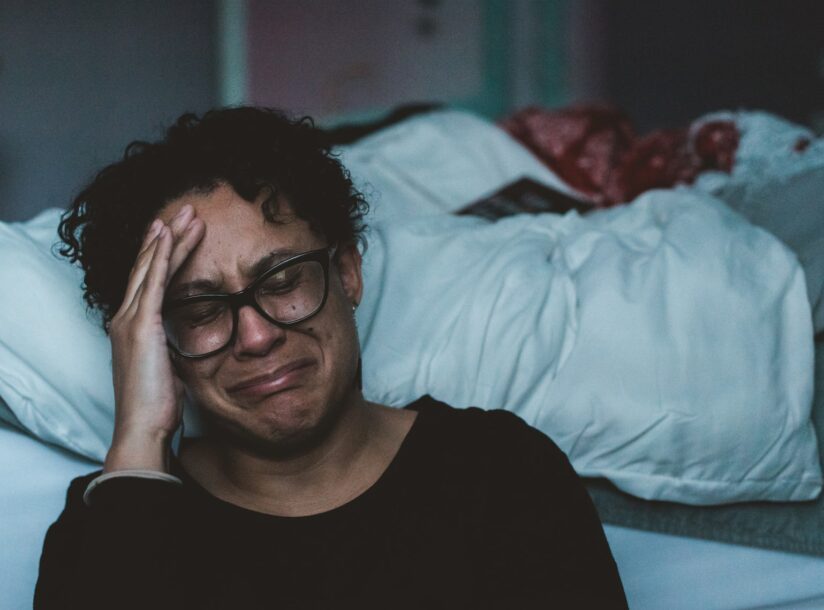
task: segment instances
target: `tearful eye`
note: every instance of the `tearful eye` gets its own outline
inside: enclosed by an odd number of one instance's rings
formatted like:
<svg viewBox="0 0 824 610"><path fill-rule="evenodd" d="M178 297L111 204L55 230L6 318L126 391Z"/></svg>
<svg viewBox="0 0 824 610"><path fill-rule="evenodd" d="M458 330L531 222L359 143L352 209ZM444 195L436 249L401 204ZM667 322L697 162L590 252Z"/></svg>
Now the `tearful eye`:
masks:
<svg viewBox="0 0 824 610"><path fill-rule="evenodd" d="M220 318L226 311L226 306L221 303L210 303L200 303L191 305L180 310L177 317L180 322L190 327L195 327L208 324Z"/></svg>
<svg viewBox="0 0 824 610"><path fill-rule="evenodd" d="M258 290L258 294L263 296L272 295L281 295L289 293L300 285L301 275L300 265L279 271L266 279L261 285Z"/></svg>

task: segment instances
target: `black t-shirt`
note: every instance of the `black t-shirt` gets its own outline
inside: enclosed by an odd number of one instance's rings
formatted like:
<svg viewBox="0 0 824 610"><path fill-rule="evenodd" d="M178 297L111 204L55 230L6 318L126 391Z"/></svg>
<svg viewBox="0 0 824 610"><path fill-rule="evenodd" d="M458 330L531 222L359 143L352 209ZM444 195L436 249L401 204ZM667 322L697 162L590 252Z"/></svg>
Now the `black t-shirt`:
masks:
<svg viewBox="0 0 824 610"><path fill-rule="evenodd" d="M107 481L95 489L91 508L81 500L86 486L99 472L75 479L69 487L66 508L46 534L35 598L35 610L119 608L173 609L423 608L626 608L626 603L618 573L593 505L567 459L551 440L509 412L455 409L426 397L408 406L419 414L393 461L373 486L349 503L322 514L303 517L279 517L251 511L218 499L199 486L174 460L172 470L185 484L124 477Z"/></svg>

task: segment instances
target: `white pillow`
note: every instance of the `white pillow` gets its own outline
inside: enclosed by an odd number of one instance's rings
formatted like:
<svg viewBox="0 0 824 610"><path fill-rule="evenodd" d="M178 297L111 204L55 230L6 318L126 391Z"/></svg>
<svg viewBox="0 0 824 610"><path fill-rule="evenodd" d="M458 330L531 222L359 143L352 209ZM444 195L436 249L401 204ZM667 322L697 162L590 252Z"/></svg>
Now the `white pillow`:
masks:
<svg viewBox="0 0 824 610"><path fill-rule="evenodd" d="M24 428L42 440L64 447L89 458L102 461L110 442L113 426L113 394L111 378L111 354L109 342L95 315L87 312L81 291L82 269L73 266L51 249L58 240L56 230L62 210L48 209L27 223L0 223L0 285L3 289L0 305L0 395Z"/></svg>
<svg viewBox="0 0 824 610"><path fill-rule="evenodd" d="M399 223L376 223L364 263L365 295L357 316L363 342L364 391L371 400L401 406L424 392L459 407L472 405L512 410L555 440L581 475L606 477L626 492L644 498L696 504L713 504L754 500L807 500L818 496L822 482L816 439L810 417L813 383L813 339L803 274L794 255L772 235L752 225L710 196L654 190L628 206L580 217L575 214L508 217L493 224L464 217L430 216Z"/></svg>
<svg viewBox="0 0 824 610"><path fill-rule="evenodd" d="M30 221L23 223L0 223L0 285L7 287L0 298L0 412L0 419L13 423L40 439L99 462L104 460L112 437L114 413L110 342L102 328L98 313L86 307L82 294L83 269L71 264L57 253L59 242L57 228L63 209L47 209ZM188 404L184 414L186 436L199 434L200 424L196 411Z"/></svg>
<svg viewBox="0 0 824 610"><path fill-rule="evenodd" d="M579 196L529 151L500 128L485 120L465 111L445 110L414 117L363 139L354 144L337 149L342 163L350 172L357 187L367 194L371 207L369 222L377 222L385 220L398 221L429 214L452 212L495 192L502 186L523 177L527 177L574 197Z"/></svg>

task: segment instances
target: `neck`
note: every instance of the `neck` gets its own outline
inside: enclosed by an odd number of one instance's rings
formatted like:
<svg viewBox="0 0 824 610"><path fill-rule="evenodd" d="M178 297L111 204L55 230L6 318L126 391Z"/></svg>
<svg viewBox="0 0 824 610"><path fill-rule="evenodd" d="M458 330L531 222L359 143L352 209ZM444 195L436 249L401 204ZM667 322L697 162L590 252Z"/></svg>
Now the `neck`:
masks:
<svg viewBox="0 0 824 610"><path fill-rule="evenodd" d="M340 505L360 494L380 476L399 445L387 432L385 408L366 402L358 389L345 402L333 427L320 443L302 453L285 457L274 457L262 455L216 437L205 438L181 459L188 472L211 493L226 501L261 512L286 516L307 515L325 511Z"/></svg>

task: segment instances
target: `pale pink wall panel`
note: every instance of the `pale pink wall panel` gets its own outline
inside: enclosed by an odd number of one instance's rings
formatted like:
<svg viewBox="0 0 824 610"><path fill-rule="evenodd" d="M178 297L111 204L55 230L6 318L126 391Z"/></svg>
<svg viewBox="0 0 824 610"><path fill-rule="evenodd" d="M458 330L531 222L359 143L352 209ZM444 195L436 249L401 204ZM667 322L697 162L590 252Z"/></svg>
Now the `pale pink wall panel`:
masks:
<svg viewBox="0 0 824 610"><path fill-rule="evenodd" d="M412 0L287 0L281 1L249 0L247 33L250 100L256 104L278 106L296 112L325 117L389 107L409 101L447 101L477 95L483 85L482 14L481 2L472 0L452 0L433 5Z"/></svg>

